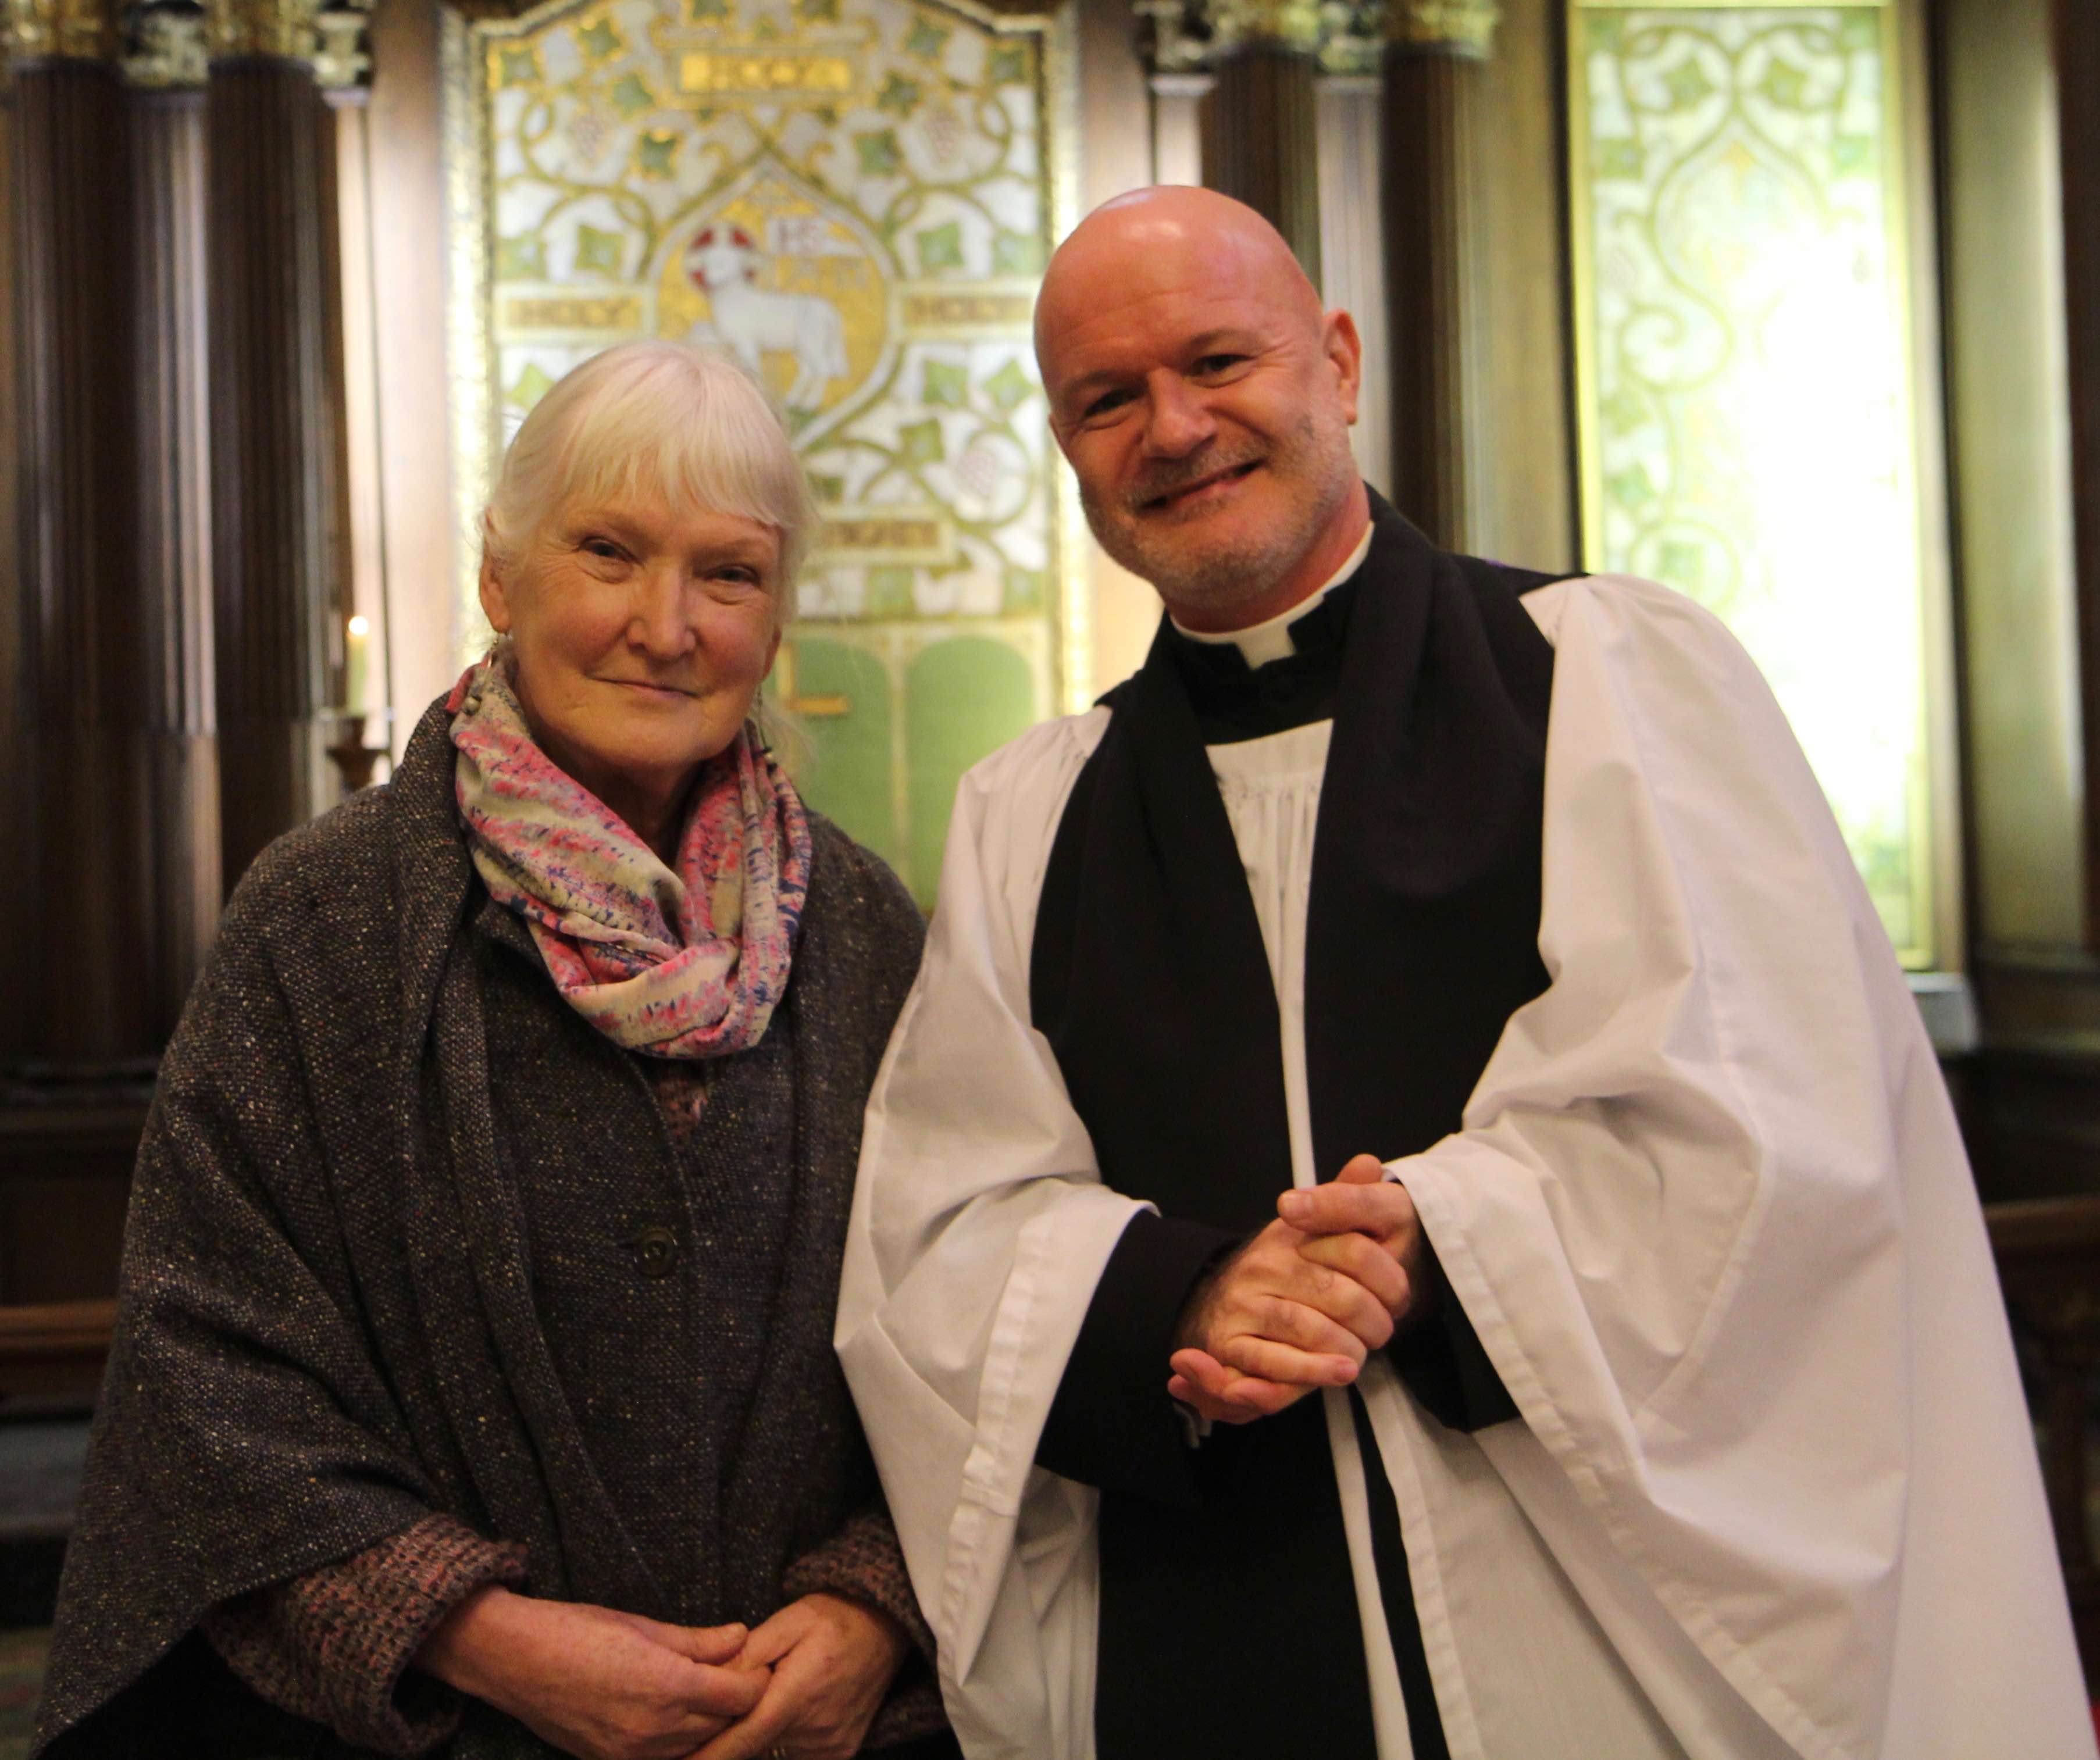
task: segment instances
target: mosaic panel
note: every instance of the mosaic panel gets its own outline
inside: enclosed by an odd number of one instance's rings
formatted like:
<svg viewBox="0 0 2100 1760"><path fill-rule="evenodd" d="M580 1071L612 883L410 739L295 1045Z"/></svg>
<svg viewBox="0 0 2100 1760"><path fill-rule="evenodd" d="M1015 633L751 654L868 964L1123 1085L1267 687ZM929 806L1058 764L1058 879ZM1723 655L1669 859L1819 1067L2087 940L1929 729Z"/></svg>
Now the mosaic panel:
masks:
<svg viewBox="0 0 2100 1760"><path fill-rule="evenodd" d="M1913 965L1933 959L1920 506L1915 472L1894 10L1886 6L1611 6L1577 3L1571 9L1578 324L1583 359L1581 421L1590 566L1656 577L1694 596L1726 619L1766 672L1812 761L1894 942Z"/></svg>
<svg viewBox="0 0 2100 1760"><path fill-rule="evenodd" d="M515 21L452 25L457 158L468 168L456 193L461 355L474 364L460 390L464 523L480 505L491 461L535 400L570 367L617 340L663 335L727 350L761 377L788 418L818 500L823 526L776 687L801 710L810 738L805 792L898 865L922 898L930 898L940 849L922 833L930 816L944 824L956 775L992 743L1084 695L1083 620L1064 580L1072 548L1030 342L1033 298L1066 202L1057 114L1066 97L1067 23L1057 15L1010 18L939 0L558 0ZM982 664L933 668L944 689L964 677L965 715L915 700L914 668L925 650L966 640Z"/></svg>

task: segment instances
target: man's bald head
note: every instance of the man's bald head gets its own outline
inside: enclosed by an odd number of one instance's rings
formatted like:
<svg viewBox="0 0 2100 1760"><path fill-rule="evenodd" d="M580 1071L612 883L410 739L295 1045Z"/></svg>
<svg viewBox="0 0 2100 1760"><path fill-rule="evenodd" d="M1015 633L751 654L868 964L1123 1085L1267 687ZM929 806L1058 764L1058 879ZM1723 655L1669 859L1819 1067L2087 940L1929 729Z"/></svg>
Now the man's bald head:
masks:
<svg viewBox="0 0 2100 1760"><path fill-rule="evenodd" d="M1310 594L1348 557L1368 522L1367 497L1349 452L1360 364L1357 333L1346 313L1322 313L1317 294L1277 231L1250 207L1210 190L1171 186L1121 196L1090 214L1055 254L1038 299L1035 334L1053 433L1076 475L1090 525L1109 554L1157 586L1174 614L1191 629L1230 630L1277 615Z"/></svg>
<svg viewBox="0 0 2100 1760"><path fill-rule="evenodd" d="M1148 283L1171 284L1189 270L1211 285L1241 289L1298 317L1317 333L1324 317L1319 296L1282 236L1253 208L1215 191L1189 186L1157 186L1115 196L1087 215L1053 254L1039 292L1034 319L1038 361L1048 371L1047 359L1073 320L1099 315L1103 301L1140 295Z"/></svg>

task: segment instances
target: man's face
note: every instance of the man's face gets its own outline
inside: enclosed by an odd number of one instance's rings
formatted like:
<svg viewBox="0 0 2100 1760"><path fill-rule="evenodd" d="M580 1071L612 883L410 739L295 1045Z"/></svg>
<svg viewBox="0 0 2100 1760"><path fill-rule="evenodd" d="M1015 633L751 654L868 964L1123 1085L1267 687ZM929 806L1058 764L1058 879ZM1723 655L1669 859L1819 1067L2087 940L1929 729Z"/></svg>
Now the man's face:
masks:
<svg viewBox="0 0 2100 1760"><path fill-rule="evenodd" d="M1347 432L1355 417L1358 361L1355 330L1344 313L1321 318L1304 282L1230 238L1215 244L1186 228L1145 250L1114 254L1099 268L1079 262L1047 301L1039 342L1054 434L1075 473L1091 527L1110 555L1155 584L1174 611L1194 626L1232 627L1235 611L1260 603L1325 534L1357 481Z"/></svg>

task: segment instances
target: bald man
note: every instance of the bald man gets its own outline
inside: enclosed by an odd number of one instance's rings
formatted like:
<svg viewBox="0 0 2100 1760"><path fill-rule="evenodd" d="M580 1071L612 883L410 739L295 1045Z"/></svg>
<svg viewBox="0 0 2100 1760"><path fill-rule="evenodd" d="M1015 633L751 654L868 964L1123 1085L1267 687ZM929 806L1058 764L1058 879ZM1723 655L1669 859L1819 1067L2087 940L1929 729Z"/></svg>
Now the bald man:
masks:
<svg viewBox="0 0 2100 1760"><path fill-rule="evenodd" d="M1439 552L1362 484L1350 461L1361 349L1264 221L1216 194L1148 190L1098 210L1057 253L1038 303L1037 346L1052 428L1102 546L1157 587L1167 612L1144 668L1088 713L1041 726L976 768L961 785L927 959L871 1099L837 1334L918 1590L937 1632L947 1708L972 1760L1242 1755L1547 1760L2093 1754L2024 1411L1972 1188L1930 1049L1870 903L1769 692L1719 624L1667 590L1630 579L1558 580Z"/></svg>

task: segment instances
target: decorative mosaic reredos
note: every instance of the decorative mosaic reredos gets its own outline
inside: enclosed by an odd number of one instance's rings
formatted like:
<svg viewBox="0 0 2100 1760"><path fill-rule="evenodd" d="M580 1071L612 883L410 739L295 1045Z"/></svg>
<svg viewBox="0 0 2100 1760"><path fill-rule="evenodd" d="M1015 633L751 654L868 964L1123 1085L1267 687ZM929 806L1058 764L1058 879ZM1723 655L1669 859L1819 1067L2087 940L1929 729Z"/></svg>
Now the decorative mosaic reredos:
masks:
<svg viewBox="0 0 2100 1760"><path fill-rule="evenodd" d="M796 775L808 800L887 859L930 904L957 781L966 767L1039 719L1088 697L1085 599L1072 590L1071 498L1048 437L1030 339L1034 297L1073 180L1057 120L1071 99L1070 10L1010 17L960 0L556 0L518 20L447 27L454 218L454 331L462 562L474 558L479 508L496 448L554 381L585 357L626 337L668 336L728 349L761 375L786 414L818 497L823 527L801 588L801 613L767 689L801 717L810 753ZM478 626L469 580L463 629Z"/></svg>
<svg viewBox="0 0 2100 1760"><path fill-rule="evenodd" d="M907 0L613 0L568 10L535 29L485 44L493 196L492 337L505 432L563 371L616 339L657 334L725 346L759 372L787 412L827 518L823 550L802 590L805 617L846 620L1042 615L1053 562L1052 465L1028 333L1035 291L1051 238L1039 121L1043 50L1040 37Z"/></svg>

